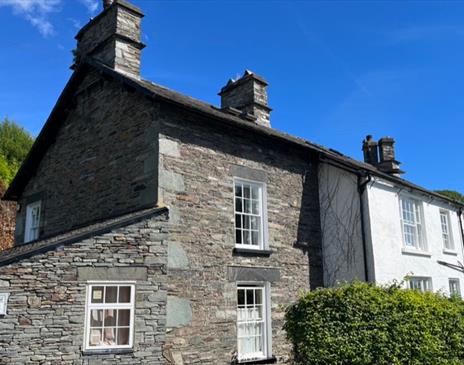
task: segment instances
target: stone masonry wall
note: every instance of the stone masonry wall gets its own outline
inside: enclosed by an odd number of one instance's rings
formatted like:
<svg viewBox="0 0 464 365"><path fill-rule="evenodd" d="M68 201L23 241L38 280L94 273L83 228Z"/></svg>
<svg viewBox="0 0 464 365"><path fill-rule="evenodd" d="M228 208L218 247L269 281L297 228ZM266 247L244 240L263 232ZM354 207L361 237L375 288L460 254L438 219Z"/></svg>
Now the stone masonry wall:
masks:
<svg viewBox="0 0 464 365"><path fill-rule="evenodd" d="M47 151L38 168L36 175L29 181L20 200L21 208L17 216L16 242L23 242L26 203L36 200L42 200L41 237L52 235L93 221L118 215L135 210L148 205L154 205L156 201L157 163L155 156L157 142L152 103L138 94L125 89L116 81L104 80L93 73L88 75L76 93L75 107L63 121L55 142Z"/></svg>
<svg viewBox="0 0 464 365"><path fill-rule="evenodd" d="M171 221L168 249L168 267L169 279L166 353L172 364L230 364L237 347L236 330L236 283L227 279L228 266L241 266L257 268L276 268L280 273L280 280L271 284L273 352L280 364L289 362L290 349L283 330L284 306L295 300L299 290L322 284L320 245L320 231L316 166L311 157L263 139L254 134L240 133L231 129L217 128L211 123L202 123L200 118L162 107L160 117L160 199L170 207ZM274 252L268 257L246 256L234 254L234 232L233 175L238 165L257 170L267 175L267 195L270 249ZM312 252L308 258L308 249Z"/></svg>
<svg viewBox="0 0 464 365"><path fill-rule="evenodd" d="M166 271L167 253L165 223L157 216L121 228L68 245L4 266L0 266L0 292L10 292L7 316L0 316L0 364L41 364L46 365L89 364L163 364L162 349L165 340L166 288ZM136 281L135 337L133 351L125 354L114 354L82 355L84 328L86 281L79 277L79 270L86 268L88 275L92 276L92 271L107 268L119 270L123 273L112 280L124 280L124 268L146 268L146 279Z"/></svg>
<svg viewBox="0 0 464 365"><path fill-rule="evenodd" d="M17 206L15 202L7 201L0 201L0 251L8 248L12 246L14 241L15 222L16 212ZM0 182L0 196L3 196L5 189Z"/></svg>

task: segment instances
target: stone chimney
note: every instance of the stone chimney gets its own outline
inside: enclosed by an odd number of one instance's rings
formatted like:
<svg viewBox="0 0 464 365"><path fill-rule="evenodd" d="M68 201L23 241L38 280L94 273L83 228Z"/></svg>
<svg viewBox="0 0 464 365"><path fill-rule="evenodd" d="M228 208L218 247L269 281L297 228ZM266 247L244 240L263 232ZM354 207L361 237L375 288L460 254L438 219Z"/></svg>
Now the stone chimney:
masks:
<svg viewBox="0 0 464 365"><path fill-rule="evenodd" d="M404 173L399 167L400 163L395 158L394 139L390 137L384 137L380 139L378 143L369 134L363 142L364 161L376 167L382 172L396 176L399 176Z"/></svg>
<svg viewBox="0 0 464 365"><path fill-rule="evenodd" d="M374 166L377 166L379 161L378 160L378 146L377 141L373 140L372 135L367 135L365 139L363 140L363 144L362 148L364 157L364 162L368 163Z"/></svg>
<svg viewBox="0 0 464 365"><path fill-rule="evenodd" d="M77 47L75 51L75 61L72 67L73 69L87 59L94 59L99 61L119 72L134 78L140 78L140 68L141 50L146 46L140 41L141 31L141 20L144 15L139 8L123 0L103 0L103 11L82 28L75 37L77 41Z"/></svg>
<svg viewBox="0 0 464 365"><path fill-rule="evenodd" d="M219 94L221 97L221 107L225 110L236 109L249 116L253 116L252 120L254 120L256 124L263 126L270 127L270 113L272 110L268 105L268 100L266 88L268 84L264 79L250 71L246 70L242 77L236 80L229 80L226 86L222 88Z"/></svg>

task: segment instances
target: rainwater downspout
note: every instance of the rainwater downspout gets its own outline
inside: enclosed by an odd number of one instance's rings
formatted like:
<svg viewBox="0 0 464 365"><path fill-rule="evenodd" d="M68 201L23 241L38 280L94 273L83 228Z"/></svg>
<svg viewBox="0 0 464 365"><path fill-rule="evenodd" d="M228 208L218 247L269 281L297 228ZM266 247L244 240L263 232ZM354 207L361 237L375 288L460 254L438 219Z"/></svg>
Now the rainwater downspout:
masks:
<svg viewBox="0 0 464 365"><path fill-rule="evenodd" d="M368 174L358 174L357 180L358 186L359 199L361 220L361 231L363 250L364 272L366 282L369 282L369 269L367 259L368 254L367 251L367 245L365 217L364 201L363 196L366 190L366 185L372 181L372 175Z"/></svg>

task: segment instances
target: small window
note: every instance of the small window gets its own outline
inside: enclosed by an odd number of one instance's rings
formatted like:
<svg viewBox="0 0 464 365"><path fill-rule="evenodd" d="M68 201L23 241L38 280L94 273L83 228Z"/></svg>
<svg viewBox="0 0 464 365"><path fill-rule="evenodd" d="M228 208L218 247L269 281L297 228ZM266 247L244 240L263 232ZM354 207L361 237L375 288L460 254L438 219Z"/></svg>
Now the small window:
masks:
<svg viewBox="0 0 464 365"><path fill-rule="evenodd" d="M264 228L264 210L263 197L264 185L259 183L254 183L241 180L235 180L234 184L235 204L235 238L236 246L242 248L261 249L265 249Z"/></svg>
<svg viewBox="0 0 464 365"><path fill-rule="evenodd" d="M423 292L428 291L432 291L432 279L428 277L411 277L409 280L409 288L414 290L418 290Z"/></svg>
<svg viewBox="0 0 464 365"><path fill-rule="evenodd" d="M450 226L450 219L449 212L445 210L440 210L440 217L441 223L442 235L444 246L445 249L450 250L455 250L454 243L452 237Z"/></svg>
<svg viewBox="0 0 464 365"><path fill-rule="evenodd" d="M237 291L238 300L237 323L238 357L238 361L248 361L268 358L270 354L270 319L268 302L270 297L267 285L239 285Z"/></svg>
<svg viewBox="0 0 464 365"><path fill-rule="evenodd" d="M25 243L33 241L39 238L40 219L41 213L41 201L35 202L31 204L27 205L26 212L26 219L25 230L24 241Z"/></svg>
<svg viewBox="0 0 464 365"><path fill-rule="evenodd" d="M403 231L403 241L405 247L420 250L426 250L426 243L423 224L422 221L422 203L416 200L407 198L401 198L400 200L402 225Z"/></svg>
<svg viewBox="0 0 464 365"><path fill-rule="evenodd" d="M87 286L86 319L84 342L84 349L89 350L94 350L112 348L131 348L133 343L134 313L135 291L135 285L130 283L92 283Z"/></svg>
<svg viewBox="0 0 464 365"><path fill-rule="evenodd" d="M450 280L449 278L449 288L450 296L454 296L461 297L460 284L459 279L455 278L451 278Z"/></svg>

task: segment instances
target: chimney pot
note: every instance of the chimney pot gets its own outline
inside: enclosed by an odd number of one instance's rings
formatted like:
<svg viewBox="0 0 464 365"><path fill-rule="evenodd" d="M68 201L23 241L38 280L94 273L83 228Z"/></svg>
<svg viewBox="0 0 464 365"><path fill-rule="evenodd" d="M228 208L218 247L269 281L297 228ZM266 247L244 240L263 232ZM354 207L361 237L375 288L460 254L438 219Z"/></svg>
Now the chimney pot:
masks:
<svg viewBox="0 0 464 365"><path fill-rule="evenodd" d="M221 109L234 108L239 110L246 114L252 114L255 118L255 123L263 126L270 127L270 113L272 110L268 105L267 86L267 82L261 77L246 69L242 77L236 80L230 79L227 83L221 90L219 94L221 97Z"/></svg>

